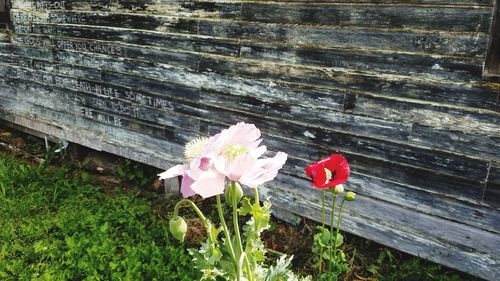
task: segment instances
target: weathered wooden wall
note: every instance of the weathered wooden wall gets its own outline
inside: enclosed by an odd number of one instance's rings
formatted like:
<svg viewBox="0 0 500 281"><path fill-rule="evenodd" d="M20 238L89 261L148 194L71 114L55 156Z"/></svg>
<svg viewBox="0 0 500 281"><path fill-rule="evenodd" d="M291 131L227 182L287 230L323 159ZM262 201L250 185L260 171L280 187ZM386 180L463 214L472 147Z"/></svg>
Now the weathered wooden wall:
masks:
<svg viewBox="0 0 500 281"><path fill-rule="evenodd" d="M210 134L238 121L254 122L264 133L266 145L272 150L284 150L290 154L289 161L277 180L263 189L277 207L314 219L318 218L320 192L311 188L303 172L303 166L336 151L346 154L354 173L347 187L359 193L359 200L352 205L343 226L345 230L416 255L492 280L500 279L500 84L482 81L482 72L493 8L493 0L279 0L274 2L226 0L205 1L149 0L12 0L10 13L13 32L0 34L0 118L35 130L164 168L182 161L182 145L194 136Z"/></svg>

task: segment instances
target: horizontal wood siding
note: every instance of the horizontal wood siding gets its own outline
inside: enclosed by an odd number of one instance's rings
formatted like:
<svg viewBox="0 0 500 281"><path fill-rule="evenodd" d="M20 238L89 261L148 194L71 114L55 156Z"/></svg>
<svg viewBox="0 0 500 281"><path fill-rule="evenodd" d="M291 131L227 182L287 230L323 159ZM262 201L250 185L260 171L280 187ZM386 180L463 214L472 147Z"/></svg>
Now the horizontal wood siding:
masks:
<svg viewBox="0 0 500 281"><path fill-rule="evenodd" d="M345 153L354 172L346 188L357 191L359 199L351 205L342 227L347 231L431 260L492 280L497 280L500 273L500 84L483 80L482 74L494 4L493 0L342 0L217 1L115 0L11 0L12 31L0 33L0 118L37 131L163 168L182 162L182 144L197 136L211 134L238 121L254 122L263 132L266 144L271 151L285 150L290 157L278 179L262 188L264 194L271 197L276 208L313 219L320 217L320 193L311 187L303 172L304 166L333 152Z"/></svg>

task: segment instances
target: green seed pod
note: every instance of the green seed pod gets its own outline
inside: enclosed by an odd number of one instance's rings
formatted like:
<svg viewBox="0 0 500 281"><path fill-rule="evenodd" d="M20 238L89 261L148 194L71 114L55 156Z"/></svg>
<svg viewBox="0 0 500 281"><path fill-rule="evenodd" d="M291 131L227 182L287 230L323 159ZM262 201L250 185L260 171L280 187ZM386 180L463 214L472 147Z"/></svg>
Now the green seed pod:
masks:
<svg viewBox="0 0 500 281"><path fill-rule="evenodd" d="M183 242L187 231L187 224L183 218L178 216L173 218L172 218L169 223L169 228L171 233L174 237L175 238L180 241Z"/></svg>
<svg viewBox="0 0 500 281"><path fill-rule="evenodd" d="M356 198L356 194L353 192L350 191L346 193L345 196L345 200L348 201L354 201Z"/></svg>
<svg viewBox="0 0 500 281"><path fill-rule="evenodd" d="M339 258L343 261L347 260L346 259L345 253L343 251L339 251Z"/></svg>
<svg viewBox="0 0 500 281"><path fill-rule="evenodd" d="M231 207L235 199L236 203L237 204L238 204L243 196L243 192L242 188L240 184L234 181L230 181L226 187L224 193L226 201Z"/></svg>
<svg viewBox="0 0 500 281"><path fill-rule="evenodd" d="M337 185L334 188L334 194L338 194L337 195L344 192L344 186L341 184Z"/></svg>

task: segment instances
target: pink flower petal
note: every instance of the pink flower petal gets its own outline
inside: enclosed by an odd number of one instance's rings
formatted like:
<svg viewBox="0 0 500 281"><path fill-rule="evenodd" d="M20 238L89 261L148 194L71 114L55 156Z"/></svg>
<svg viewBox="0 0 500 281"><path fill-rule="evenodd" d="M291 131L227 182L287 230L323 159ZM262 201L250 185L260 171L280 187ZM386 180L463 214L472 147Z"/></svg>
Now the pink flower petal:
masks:
<svg viewBox="0 0 500 281"><path fill-rule="evenodd" d="M252 170L247 172L243 174L239 181L243 184L250 187L255 187L272 180L277 176L278 171L282 168L285 163L287 159L287 154L283 152L278 152L273 158L263 159L259 159L255 164Z"/></svg>
<svg viewBox="0 0 500 281"><path fill-rule="evenodd" d="M253 157L258 158L262 156L267 150L267 147L263 145L263 146L256 147L255 149L248 148L249 150L249 152Z"/></svg>
<svg viewBox="0 0 500 281"><path fill-rule="evenodd" d="M258 159L249 153L237 156L234 160L226 162L224 174L227 176L229 180L238 181L243 175L249 171L251 171Z"/></svg>
<svg viewBox="0 0 500 281"><path fill-rule="evenodd" d="M184 175L185 171L189 169L189 165L177 165L173 167L162 173L161 173L157 175L161 178L159 179L166 179Z"/></svg>
<svg viewBox="0 0 500 281"><path fill-rule="evenodd" d="M183 177L181 184L181 190L180 188L183 197L186 198L195 195L196 193L191 187L194 181L193 179L186 174Z"/></svg>
<svg viewBox="0 0 500 281"><path fill-rule="evenodd" d="M205 171L201 174L200 178L195 181L191 186L191 188L195 193L200 195L204 198L212 197L213 196L224 193L225 184L225 176L214 169L210 169Z"/></svg>
<svg viewBox="0 0 500 281"><path fill-rule="evenodd" d="M218 136L216 140L213 141L208 149L210 151L215 155L217 154L229 144L237 144L242 145L250 149L254 149L260 144L261 140L259 139L261 135L260 130L256 128L254 124L248 124L241 122L221 131Z"/></svg>

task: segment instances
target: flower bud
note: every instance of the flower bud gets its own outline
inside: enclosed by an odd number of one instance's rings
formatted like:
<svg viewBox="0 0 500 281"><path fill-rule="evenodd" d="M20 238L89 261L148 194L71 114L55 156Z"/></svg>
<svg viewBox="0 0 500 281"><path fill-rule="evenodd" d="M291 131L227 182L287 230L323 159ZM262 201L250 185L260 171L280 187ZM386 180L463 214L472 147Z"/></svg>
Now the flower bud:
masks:
<svg viewBox="0 0 500 281"><path fill-rule="evenodd" d="M345 196L345 200L348 201L354 201L356 198L356 193L350 191L346 193Z"/></svg>
<svg viewBox="0 0 500 281"><path fill-rule="evenodd" d="M337 195L344 192L344 186L341 184L337 185L334 188L334 194L338 194Z"/></svg>
<svg viewBox="0 0 500 281"><path fill-rule="evenodd" d="M172 235L178 240L182 242L184 241L184 238L187 231L187 224L183 218L178 216L177 216L173 218L172 218L169 223L169 228Z"/></svg>
<svg viewBox="0 0 500 281"><path fill-rule="evenodd" d="M232 205L235 200L237 205L238 204L243 196L243 191L240 184L239 183L234 181L230 181L226 187L225 190L224 194L226 199L226 201L231 207Z"/></svg>
<svg viewBox="0 0 500 281"><path fill-rule="evenodd" d="M339 251L339 258L343 261L345 261L346 260L346 256L344 252L343 251Z"/></svg>

